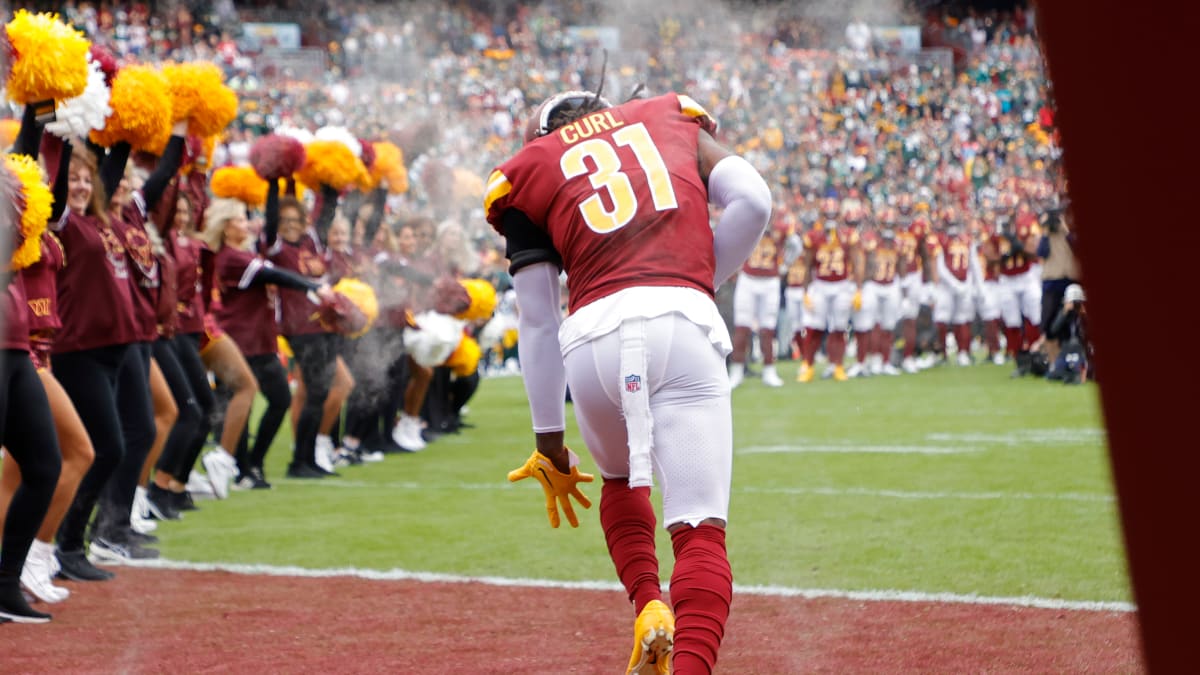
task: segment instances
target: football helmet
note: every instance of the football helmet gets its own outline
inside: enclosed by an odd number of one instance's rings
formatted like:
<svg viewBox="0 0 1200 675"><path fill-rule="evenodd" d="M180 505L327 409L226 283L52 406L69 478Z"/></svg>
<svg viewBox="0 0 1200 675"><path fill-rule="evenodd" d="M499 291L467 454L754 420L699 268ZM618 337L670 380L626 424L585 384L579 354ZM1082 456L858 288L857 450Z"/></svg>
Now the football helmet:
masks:
<svg viewBox="0 0 1200 675"><path fill-rule="evenodd" d="M553 95L542 102L527 121L524 133L524 143L528 143L555 130L559 125L551 126L556 115L566 112L579 111L587 108L586 113L613 107L609 101L593 92L582 90L572 90Z"/></svg>

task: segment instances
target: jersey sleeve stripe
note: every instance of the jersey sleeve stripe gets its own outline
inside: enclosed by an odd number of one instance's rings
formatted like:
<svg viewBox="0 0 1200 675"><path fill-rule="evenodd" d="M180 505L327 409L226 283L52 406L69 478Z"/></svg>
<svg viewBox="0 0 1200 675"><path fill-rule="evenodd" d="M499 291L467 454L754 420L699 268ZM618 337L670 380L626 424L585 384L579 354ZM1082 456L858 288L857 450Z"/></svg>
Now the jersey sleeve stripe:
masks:
<svg viewBox="0 0 1200 675"><path fill-rule="evenodd" d="M490 213L492 204L497 200L509 194L512 188L510 183L506 176L497 169L490 175L486 189L484 203L484 213Z"/></svg>

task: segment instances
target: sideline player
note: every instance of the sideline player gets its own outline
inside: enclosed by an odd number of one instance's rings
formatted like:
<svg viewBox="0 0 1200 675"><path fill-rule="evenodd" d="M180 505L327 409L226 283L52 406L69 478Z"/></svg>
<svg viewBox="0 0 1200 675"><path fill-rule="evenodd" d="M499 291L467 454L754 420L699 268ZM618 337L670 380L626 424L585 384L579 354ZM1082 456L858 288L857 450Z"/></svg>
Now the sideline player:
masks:
<svg viewBox="0 0 1200 675"><path fill-rule="evenodd" d="M714 300L715 280L732 277L758 243L772 210L770 189L750 164L714 142L715 122L694 100L674 93L612 106L597 94L576 91L559 94L543 102L527 125L524 147L490 175L484 200L488 221L505 237L520 313L520 356L538 449L509 479L536 478L544 489L551 526L559 525L559 507L577 525L570 497L590 507L577 485L593 478L577 470L578 459L564 444L564 389L569 384L580 432L603 477L599 516L616 570L638 615L628 673L710 673L715 664L732 596L732 576L725 547L732 460L731 392L724 361L732 345ZM662 602L654 539L655 513L649 497L653 471L663 489L663 523L671 535L675 559L670 589L675 615ZM566 271L570 286L568 318L559 312L559 269ZM709 226L708 200L723 210L715 230Z"/></svg>
<svg viewBox="0 0 1200 675"><path fill-rule="evenodd" d="M780 269L783 265L787 230L778 226L765 231L737 277L733 300L733 316L734 330L730 369L730 388L738 387L744 378L746 362L751 346L751 339L756 330L763 358L762 383L769 387L780 387L784 384L777 373L775 363L775 339L780 307L781 284Z"/></svg>
<svg viewBox="0 0 1200 675"><path fill-rule="evenodd" d="M862 304L862 288L865 267L858 232L849 226L839 226L837 218L839 211L836 200L828 199L823 209L822 228L808 231L802 236L807 276L804 319L805 333L802 343L802 362L797 377L798 382L810 382L814 376L813 362L823 337L828 333L826 349L835 381L846 381L848 377L842 365L846 344L846 335L852 311L860 311Z"/></svg>

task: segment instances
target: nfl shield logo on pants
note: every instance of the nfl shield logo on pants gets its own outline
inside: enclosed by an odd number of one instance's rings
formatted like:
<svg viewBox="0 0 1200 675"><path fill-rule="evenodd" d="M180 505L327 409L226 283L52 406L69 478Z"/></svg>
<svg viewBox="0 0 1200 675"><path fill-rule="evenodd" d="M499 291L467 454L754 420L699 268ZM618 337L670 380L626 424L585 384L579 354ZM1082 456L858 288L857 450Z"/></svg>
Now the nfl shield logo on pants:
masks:
<svg viewBox="0 0 1200 675"><path fill-rule="evenodd" d="M624 378L625 388L628 393L635 393L641 390L641 379L640 375L633 374L635 375L629 375Z"/></svg>

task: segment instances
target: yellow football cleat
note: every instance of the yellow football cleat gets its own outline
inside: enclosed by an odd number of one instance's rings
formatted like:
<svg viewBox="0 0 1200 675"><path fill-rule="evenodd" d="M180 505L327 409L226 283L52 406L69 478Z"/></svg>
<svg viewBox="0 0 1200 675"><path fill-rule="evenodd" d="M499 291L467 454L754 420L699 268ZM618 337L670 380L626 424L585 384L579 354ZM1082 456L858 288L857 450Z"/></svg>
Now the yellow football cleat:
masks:
<svg viewBox="0 0 1200 675"><path fill-rule="evenodd" d="M815 372L814 368L810 365L806 363L802 363L798 372L796 380L801 383L811 382L814 378Z"/></svg>
<svg viewBox="0 0 1200 675"><path fill-rule="evenodd" d="M670 657L673 646L675 622L671 609L660 600L653 600L644 607L635 621L635 642L626 675L666 675L670 673Z"/></svg>
<svg viewBox="0 0 1200 675"><path fill-rule="evenodd" d="M849 379L842 365L839 365L834 368L833 377L835 381L843 382Z"/></svg>

